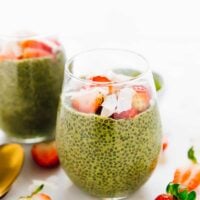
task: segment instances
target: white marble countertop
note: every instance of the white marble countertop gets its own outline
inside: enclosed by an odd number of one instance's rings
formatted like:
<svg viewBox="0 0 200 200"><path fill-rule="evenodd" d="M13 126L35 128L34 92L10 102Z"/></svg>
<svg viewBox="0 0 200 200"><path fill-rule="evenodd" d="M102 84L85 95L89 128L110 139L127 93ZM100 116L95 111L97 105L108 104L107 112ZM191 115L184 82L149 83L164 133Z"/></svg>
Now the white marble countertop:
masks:
<svg viewBox="0 0 200 200"><path fill-rule="evenodd" d="M163 131L167 136L169 140L169 147L166 152L165 157L165 162L160 162L157 167L154 173L147 183L139 190L136 193L129 197L130 200L148 200L153 199L159 194L165 191L165 188L168 182L172 180L173 173L176 167L187 163L187 149L194 144L200 147L200 39L193 41L193 39L185 40L175 40L168 39L162 40L151 38L152 39L147 38L131 43L122 43L126 45L121 45L118 43L106 45L109 46L119 46L135 50L145 55L150 62L153 69L163 75L165 83L165 88L163 94L159 100L160 108L163 124ZM13 185L10 191L4 199L5 200L15 200L18 196L26 194L33 183L39 183L36 181L48 181L48 183L44 189L44 191L53 196L53 200L92 200L95 199L83 193L72 184L61 168L50 170L42 169L35 165L30 156L30 146L25 144L26 153L26 157L24 166L22 172ZM97 43L92 43L96 38L91 38L90 45L87 45L87 40L83 40L79 38L73 39L69 38L65 39L68 44L68 54L71 55L79 49L96 46L102 46ZM2 143L5 141L1 133L0 142Z"/></svg>

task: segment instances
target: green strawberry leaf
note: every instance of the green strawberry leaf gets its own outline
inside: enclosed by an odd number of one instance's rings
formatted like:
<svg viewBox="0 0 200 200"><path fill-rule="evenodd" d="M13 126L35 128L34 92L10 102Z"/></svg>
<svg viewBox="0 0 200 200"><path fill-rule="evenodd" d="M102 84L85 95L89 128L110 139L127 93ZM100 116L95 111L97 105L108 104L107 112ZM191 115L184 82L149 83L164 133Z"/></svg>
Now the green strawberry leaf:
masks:
<svg viewBox="0 0 200 200"><path fill-rule="evenodd" d="M36 188L31 194L32 195L27 196L23 196L18 199L20 200L32 200L32 197L37 194L43 189L44 185L45 184L42 184Z"/></svg>
<svg viewBox="0 0 200 200"><path fill-rule="evenodd" d="M187 190L183 190L183 191L177 194L178 198L178 199L183 200L187 200L188 198L188 194Z"/></svg>
<svg viewBox="0 0 200 200"><path fill-rule="evenodd" d="M179 184L169 183L166 189L166 192L174 196L177 196L179 189Z"/></svg>
<svg viewBox="0 0 200 200"><path fill-rule="evenodd" d="M197 163L198 163L196 156L195 157L195 152L193 146L188 150L188 157L192 162L196 164Z"/></svg>
<svg viewBox="0 0 200 200"><path fill-rule="evenodd" d="M172 195L175 199L180 200L196 200L196 192L194 191L190 192L186 190L188 189L182 187L180 184L169 183L167 186L166 191L168 194Z"/></svg>
<svg viewBox="0 0 200 200"><path fill-rule="evenodd" d="M32 193L31 196L32 196L39 193L43 188L44 186L44 184L42 184L36 188Z"/></svg>
<svg viewBox="0 0 200 200"><path fill-rule="evenodd" d="M187 200L195 200L196 198L196 193L197 192L193 191L189 193Z"/></svg>

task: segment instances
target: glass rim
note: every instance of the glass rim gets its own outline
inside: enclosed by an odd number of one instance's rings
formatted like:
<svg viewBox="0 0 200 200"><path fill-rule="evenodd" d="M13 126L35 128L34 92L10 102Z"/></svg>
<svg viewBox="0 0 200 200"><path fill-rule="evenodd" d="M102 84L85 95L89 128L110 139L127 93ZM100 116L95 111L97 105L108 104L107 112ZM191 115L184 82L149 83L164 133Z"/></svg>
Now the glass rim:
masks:
<svg viewBox="0 0 200 200"><path fill-rule="evenodd" d="M148 60L142 55L141 54L131 50L118 48L92 48L94 49L85 50L75 54L68 60L67 61L65 65L65 73L64 75L76 80L85 84L94 85L104 85L102 86L111 85L119 85L129 83L135 81L137 81L142 78L151 71L150 68L150 66ZM146 66L145 67L146 69L138 75L129 79L130 80L126 80L118 82L113 81L109 82L103 82L88 80L75 76L69 69L72 62L77 58L82 55L93 52L99 52L101 51L110 51L117 52L128 53L133 55L137 57L144 62Z"/></svg>

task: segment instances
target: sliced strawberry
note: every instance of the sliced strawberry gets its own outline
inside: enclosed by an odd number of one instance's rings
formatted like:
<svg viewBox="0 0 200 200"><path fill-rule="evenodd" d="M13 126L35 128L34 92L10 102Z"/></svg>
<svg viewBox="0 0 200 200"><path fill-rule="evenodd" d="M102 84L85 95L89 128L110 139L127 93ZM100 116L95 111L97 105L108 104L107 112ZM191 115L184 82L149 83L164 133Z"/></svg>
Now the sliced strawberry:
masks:
<svg viewBox="0 0 200 200"><path fill-rule="evenodd" d="M55 142L54 141L52 142L46 142L35 144L32 147L31 152L33 160L40 166L42 167L49 168L55 167L59 165L59 161L56 148L55 146Z"/></svg>
<svg viewBox="0 0 200 200"><path fill-rule="evenodd" d="M104 99L102 94L92 93L91 94L87 94L75 97L73 97L71 103L73 108L80 112L89 113L96 113L99 108L101 105Z"/></svg>
<svg viewBox="0 0 200 200"><path fill-rule="evenodd" d="M89 79L95 82L106 82L104 83L109 82L107 83L111 82L111 80L104 76L96 76L92 77ZM110 94L114 92L113 87L114 86L109 85L108 88L109 88L109 92ZM95 86L101 86L101 84L98 85L98 84Z"/></svg>
<svg viewBox="0 0 200 200"><path fill-rule="evenodd" d="M31 40L25 40L20 42L20 46L23 48L21 49L30 48L38 49L46 51L50 53L52 53L52 48L43 42L41 41L33 40L29 39Z"/></svg>
<svg viewBox="0 0 200 200"><path fill-rule="evenodd" d="M100 82L110 82L112 81L107 78L108 77L102 76L95 76L89 79L93 80L91 81Z"/></svg>
<svg viewBox="0 0 200 200"><path fill-rule="evenodd" d="M124 111L120 113L114 113L112 116L112 118L117 119L127 119L134 118L138 113L138 111L134 108L129 109L131 110Z"/></svg>
<svg viewBox="0 0 200 200"><path fill-rule="evenodd" d="M168 194L162 194L158 196L154 199L157 200L175 200L173 196Z"/></svg>
<svg viewBox="0 0 200 200"><path fill-rule="evenodd" d="M47 196L49 195L42 193L41 193L34 195L32 198L32 200L51 200L50 196Z"/></svg>
<svg viewBox="0 0 200 200"><path fill-rule="evenodd" d="M196 164L193 164L187 168L180 168L176 169L174 176L173 183L176 183L181 184L186 187L187 187L189 191L191 191L197 188L200 184L200 165Z"/></svg>
<svg viewBox="0 0 200 200"><path fill-rule="evenodd" d="M47 51L46 51L42 49L26 48L25 48L23 52L23 54L21 58L27 59L28 58L32 58L43 57L52 56L52 54Z"/></svg>
<svg viewBox="0 0 200 200"><path fill-rule="evenodd" d="M150 95L148 89L143 86L135 86L133 87L136 93L134 94L132 102L132 106L138 110L140 112L144 111L145 110L149 107L150 103Z"/></svg>

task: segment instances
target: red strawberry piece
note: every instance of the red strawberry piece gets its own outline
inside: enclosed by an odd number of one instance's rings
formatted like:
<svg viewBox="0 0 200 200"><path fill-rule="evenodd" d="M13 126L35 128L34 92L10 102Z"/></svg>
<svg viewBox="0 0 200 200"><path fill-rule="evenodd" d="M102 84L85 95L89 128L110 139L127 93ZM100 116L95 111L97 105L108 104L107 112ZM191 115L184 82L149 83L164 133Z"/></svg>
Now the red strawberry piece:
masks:
<svg viewBox="0 0 200 200"><path fill-rule="evenodd" d="M23 52L23 54L21 58L25 58L24 59L28 58L32 58L43 57L52 56L52 54L47 51L46 51L42 49L27 48L25 48Z"/></svg>
<svg viewBox="0 0 200 200"><path fill-rule="evenodd" d="M80 112L89 113L94 113L98 110L101 105L103 101L103 99L104 99L102 94L98 94L94 93L95 94L87 94L82 96L74 97L72 99L71 103L73 108Z"/></svg>
<svg viewBox="0 0 200 200"><path fill-rule="evenodd" d="M157 200L175 200L174 197L168 194L162 194L158 196L154 199Z"/></svg>
<svg viewBox="0 0 200 200"><path fill-rule="evenodd" d="M89 79L93 80L91 81L100 82L111 82L107 77L101 76L95 76Z"/></svg>
<svg viewBox="0 0 200 200"><path fill-rule="evenodd" d="M107 83L111 82L111 80L104 76L95 76L89 79L95 82L106 82L104 83L109 82ZM108 88L109 88L109 92L110 94L114 92L113 87L114 86L109 85ZM102 86L100 84L96 86Z"/></svg>
<svg viewBox="0 0 200 200"><path fill-rule="evenodd" d="M162 143L162 148L163 152L167 149L168 145L168 141L166 137L164 137Z"/></svg>
<svg viewBox="0 0 200 200"><path fill-rule="evenodd" d="M52 53L52 48L43 42L42 41L32 40L34 39L30 40L32 39L28 40L25 40L20 42L20 47L21 45L22 49L30 48L43 50L48 52L51 53Z"/></svg>
<svg viewBox="0 0 200 200"><path fill-rule="evenodd" d="M31 198L34 200L51 200L50 196L47 196L49 195L42 193L40 193L35 195Z"/></svg>
<svg viewBox="0 0 200 200"><path fill-rule="evenodd" d="M129 109L131 110L124 111L120 113L114 113L112 116L112 118L117 119L127 119L134 118L138 113L138 111L134 108Z"/></svg>
<svg viewBox="0 0 200 200"><path fill-rule="evenodd" d="M46 142L35 144L32 147L31 152L33 160L40 166L42 167L49 168L55 167L59 165L59 161L57 152L54 140L52 143L52 141L50 142Z"/></svg>
<svg viewBox="0 0 200 200"><path fill-rule="evenodd" d="M149 107L150 101L150 96L149 92L146 87L142 86L135 86L133 87L136 93L134 94L132 102L133 107L137 109L137 110L141 112L145 110Z"/></svg>

